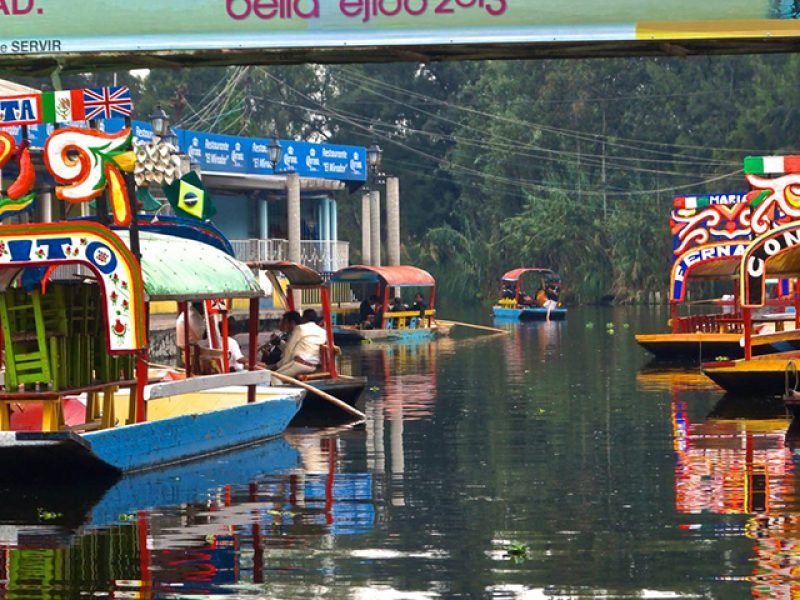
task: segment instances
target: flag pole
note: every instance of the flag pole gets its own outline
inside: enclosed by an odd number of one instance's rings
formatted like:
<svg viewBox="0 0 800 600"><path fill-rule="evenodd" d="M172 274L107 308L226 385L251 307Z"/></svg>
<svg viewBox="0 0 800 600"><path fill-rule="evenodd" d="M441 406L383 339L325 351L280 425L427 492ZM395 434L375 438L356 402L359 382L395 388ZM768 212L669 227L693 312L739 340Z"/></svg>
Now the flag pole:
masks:
<svg viewBox="0 0 800 600"><path fill-rule="evenodd" d="M139 233L138 212L136 191L136 187L132 173L124 173L124 179L127 187L131 216L131 220L129 229L130 233L130 248L132 253L141 264L141 255ZM125 117L125 125L127 128L131 127L131 116Z"/></svg>

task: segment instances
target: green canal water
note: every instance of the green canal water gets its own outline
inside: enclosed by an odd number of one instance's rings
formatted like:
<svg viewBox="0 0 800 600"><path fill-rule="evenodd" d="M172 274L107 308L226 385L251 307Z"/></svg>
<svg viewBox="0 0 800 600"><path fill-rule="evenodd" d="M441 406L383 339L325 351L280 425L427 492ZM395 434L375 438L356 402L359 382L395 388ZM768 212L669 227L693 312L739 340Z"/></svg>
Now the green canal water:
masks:
<svg viewBox="0 0 800 600"><path fill-rule="evenodd" d="M800 506L796 494L796 462L782 409L762 401L729 399L693 372L653 368L633 340L634 331L659 331L666 311L647 308L583 308L571 310L568 322L509 325L507 336L464 335L416 346L368 345L345 350L345 365L370 379L365 424L321 430L291 430L282 440L165 471L129 477L108 489L93 489L76 482L65 489L3 490L0 512L0 598L43 597L357 599L508 598L708 598L791 597L800 590Z"/></svg>

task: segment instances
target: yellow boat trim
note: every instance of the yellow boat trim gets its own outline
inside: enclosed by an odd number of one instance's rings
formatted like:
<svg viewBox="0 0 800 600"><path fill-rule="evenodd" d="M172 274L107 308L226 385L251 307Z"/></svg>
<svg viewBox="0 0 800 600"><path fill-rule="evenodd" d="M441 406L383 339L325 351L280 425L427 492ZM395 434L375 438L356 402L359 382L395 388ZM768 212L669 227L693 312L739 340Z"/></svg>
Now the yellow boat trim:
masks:
<svg viewBox="0 0 800 600"><path fill-rule="evenodd" d="M721 333L701 333L659 334L639 334L635 336L636 341L642 343L667 343L682 342L687 343L710 342L731 342L738 343L742 336L741 334Z"/></svg>
<svg viewBox="0 0 800 600"><path fill-rule="evenodd" d="M800 33L800 24L795 20L784 20L755 19L751 20L719 20L677 21L643 21L636 24L636 40L672 40L754 38L785 37L797 37Z"/></svg>

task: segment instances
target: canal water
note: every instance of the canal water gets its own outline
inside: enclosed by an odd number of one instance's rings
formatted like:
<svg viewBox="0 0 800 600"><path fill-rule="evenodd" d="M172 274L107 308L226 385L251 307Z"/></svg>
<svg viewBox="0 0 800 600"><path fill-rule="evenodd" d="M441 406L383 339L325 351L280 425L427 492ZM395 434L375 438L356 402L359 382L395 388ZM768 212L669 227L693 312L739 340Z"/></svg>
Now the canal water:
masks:
<svg viewBox="0 0 800 600"><path fill-rule="evenodd" d="M126 477L106 490L75 483L68 488L3 489L0 510L0 598L35 597L357 599L508 598L709 598L792 597L800 588L800 506L796 493L796 461L782 408L766 401L729 399L694 372L653 367L634 341L634 331L659 331L668 315L653 308L582 308L570 310L569 322L503 325L510 334L491 336L460 331L452 338L411 346L368 345L346 350L343 360L353 373L369 376L366 423L323 430L292 430L282 439L207 460Z"/></svg>

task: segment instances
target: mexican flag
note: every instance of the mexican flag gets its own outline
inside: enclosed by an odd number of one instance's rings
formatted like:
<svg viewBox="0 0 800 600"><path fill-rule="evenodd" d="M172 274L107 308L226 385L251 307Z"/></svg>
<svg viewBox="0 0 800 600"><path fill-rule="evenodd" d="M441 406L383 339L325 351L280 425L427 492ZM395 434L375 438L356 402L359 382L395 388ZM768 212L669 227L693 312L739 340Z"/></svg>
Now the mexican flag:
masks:
<svg viewBox="0 0 800 600"><path fill-rule="evenodd" d="M84 120L85 116L83 93L82 89L51 92L44 92L41 94L42 112L42 121L45 123L60 123Z"/></svg>

